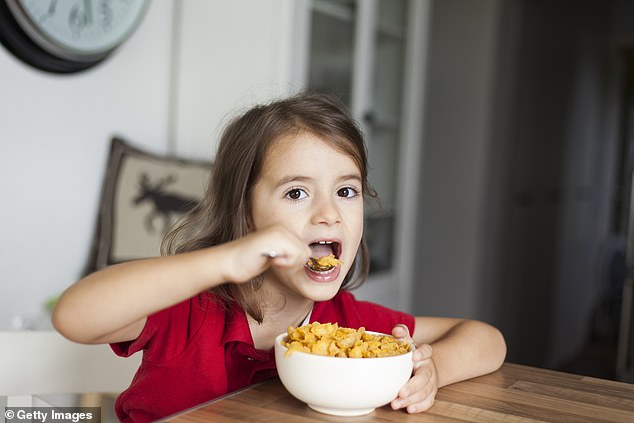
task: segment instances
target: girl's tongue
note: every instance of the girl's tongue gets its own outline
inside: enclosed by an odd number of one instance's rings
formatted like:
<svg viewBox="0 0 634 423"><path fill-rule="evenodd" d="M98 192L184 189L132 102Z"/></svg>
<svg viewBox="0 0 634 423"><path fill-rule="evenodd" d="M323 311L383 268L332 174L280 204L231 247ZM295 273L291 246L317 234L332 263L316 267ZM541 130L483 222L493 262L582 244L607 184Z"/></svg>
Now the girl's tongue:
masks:
<svg viewBox="0 0 634 423"><path fill-rule="evenodd" d="M312 251L312 257L318 258L321 257L327 256L331 254L335 254L334 249L333 251L332 245L315 243L310 245L310 247Z"/></svg>

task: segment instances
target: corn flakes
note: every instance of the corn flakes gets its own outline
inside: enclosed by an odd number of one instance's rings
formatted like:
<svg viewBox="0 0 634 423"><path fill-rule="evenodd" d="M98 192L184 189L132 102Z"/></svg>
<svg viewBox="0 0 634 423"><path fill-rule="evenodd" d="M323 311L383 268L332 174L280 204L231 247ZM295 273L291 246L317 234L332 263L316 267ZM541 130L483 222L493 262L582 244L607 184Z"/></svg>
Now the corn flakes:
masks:
<svg viewBox="0 0 634 423"><path fill-rule="evenodd" d="M379 335L367 333L364 327L357 329L339 327L337 323L323 323L315 322L300 327L288 326L288 341L282 341L282 345L288 348L286 357L296 351L304 352L326 356L354 358L367 358L392 356L406 353L410 351L410 344L388 335Z"/></svg>
<svg viewBox="0 0 634 423"><path fill-rule="evenodd" d="M326 271L330 270L338 265L343 263L343 261L335 258L334 254L330 254L330 255L319 257L318 258L312 257L307 261L306 266L315 271Z"/></svg>
<svg viewBox="0 0 634 423"><path fill-rule="evenodd" d="M317 258L316 261L320 266L326 267L326 266L330 267L334 267L343 262L334 257L334 253L329 255Z"/></svg>

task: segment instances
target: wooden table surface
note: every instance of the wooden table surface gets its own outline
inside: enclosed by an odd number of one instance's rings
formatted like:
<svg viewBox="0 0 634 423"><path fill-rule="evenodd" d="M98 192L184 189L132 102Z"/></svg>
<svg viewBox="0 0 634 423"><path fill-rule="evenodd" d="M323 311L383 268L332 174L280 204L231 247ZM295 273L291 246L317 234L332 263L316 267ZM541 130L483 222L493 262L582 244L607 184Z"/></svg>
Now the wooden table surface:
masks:
<svg viewBox="0 0 634 423"><path fill-rule="evenodd" d="M395 411L387 406L377 409L372 414L356 417L342 417L326 415L315 411L290 395L277 379L258 384L185 412L168 420L176 422L308 422L519 422L634 422L634 384L629 384L507 363L499 370L491 374L441 388L431 409L424 413L410 415L402 411Z"/></svg>

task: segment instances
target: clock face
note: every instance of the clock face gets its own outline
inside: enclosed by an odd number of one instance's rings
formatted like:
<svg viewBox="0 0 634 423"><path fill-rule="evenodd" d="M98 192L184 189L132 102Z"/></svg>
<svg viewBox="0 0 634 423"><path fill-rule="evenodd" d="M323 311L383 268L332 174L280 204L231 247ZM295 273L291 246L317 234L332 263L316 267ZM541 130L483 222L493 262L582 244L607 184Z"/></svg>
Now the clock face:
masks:
<svg viewBox="0 0 634 423"><path fill-rule="evenodd" d="M42 70L57 73L71 73L87 69L103 61L109 54L129 37L139 24L147 9L150 0L0 0L0 42L19 59Z"/></svg>
<svg viewBox="0 0 634 423"><path fill-rule="evenodd" d="M30 37L44 49L60 57L76 60L89 60L110 51L128 37L144 14L147 2L139 0L8 0L7 5L20 25Z"/></svg>

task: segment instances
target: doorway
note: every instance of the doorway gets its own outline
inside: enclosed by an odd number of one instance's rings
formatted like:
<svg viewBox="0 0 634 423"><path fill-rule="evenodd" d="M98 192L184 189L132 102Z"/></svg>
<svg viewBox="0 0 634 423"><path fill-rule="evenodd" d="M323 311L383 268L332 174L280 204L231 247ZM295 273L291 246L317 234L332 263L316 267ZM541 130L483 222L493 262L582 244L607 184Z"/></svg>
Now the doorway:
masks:
<svg viewBox="0 0 634 423"><path fill-rule="evenodd" d="M615 312L619 316L616 326L618 330L617 373L618 378L631 383L634 382L634 313L633 309L634 295L634 203L634 195L632 191L634 187L634 51L630 50L624 54L624 89L621 119L623 123L621 126L619 171L618 176L618 199L615 207L614 230L624 241L622 272L619 277L620 286L616 286L614 302L615 307L620 306Z"/></svg>

